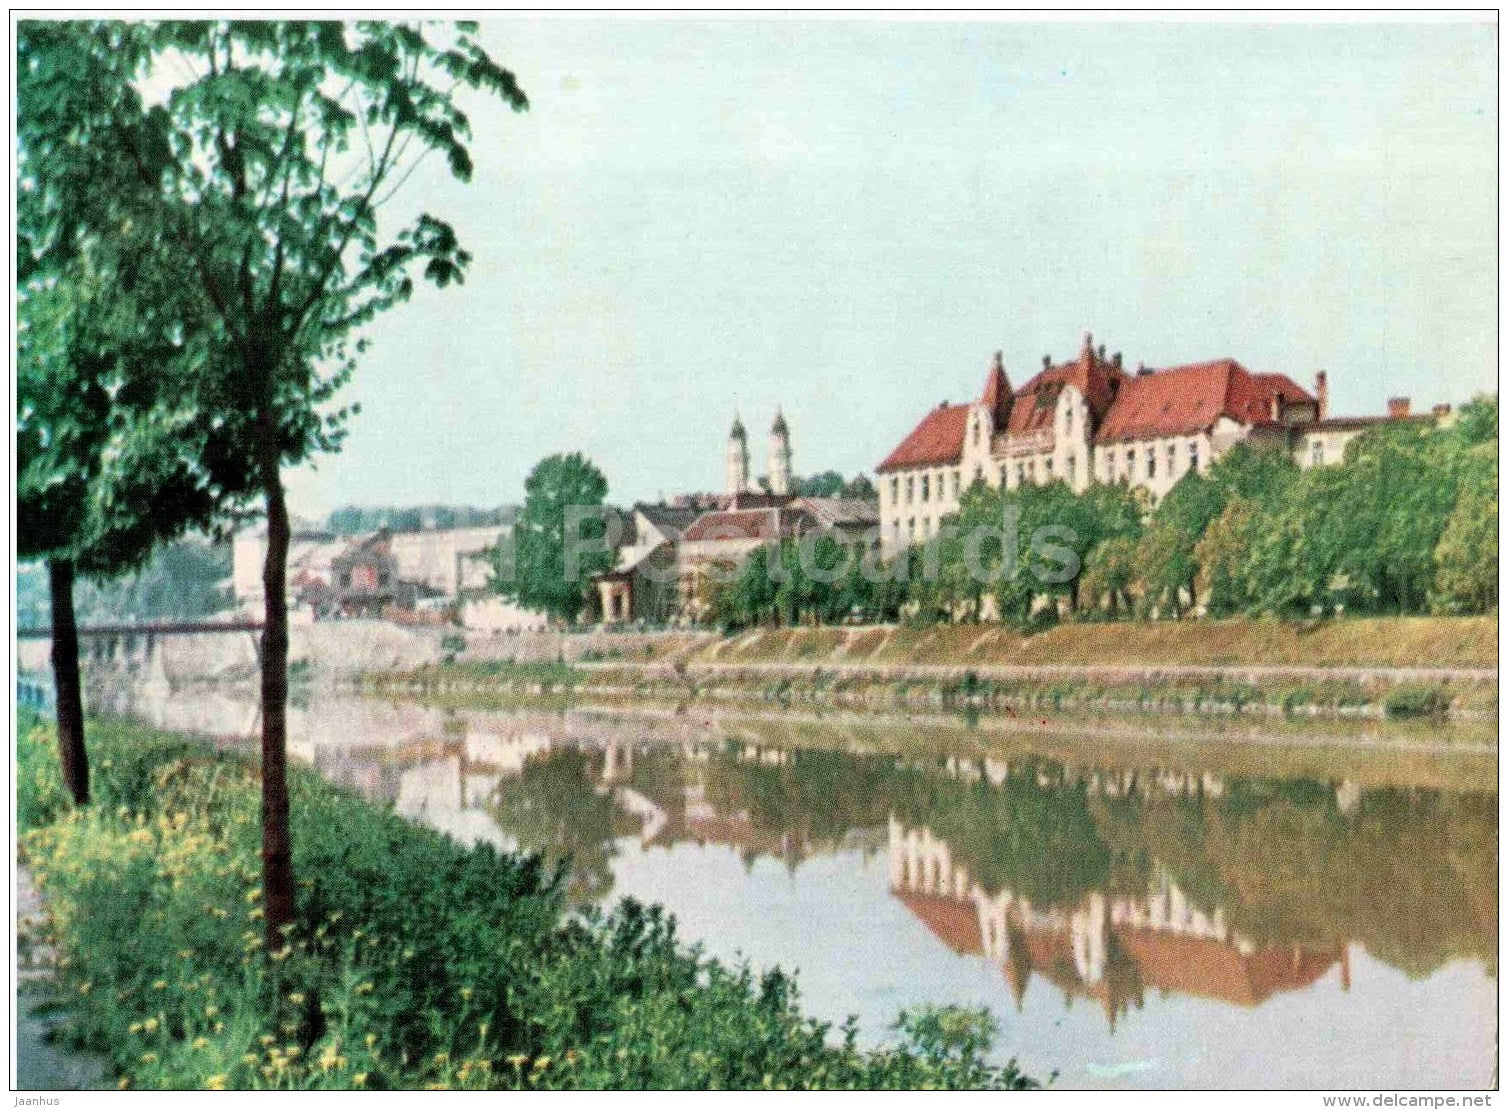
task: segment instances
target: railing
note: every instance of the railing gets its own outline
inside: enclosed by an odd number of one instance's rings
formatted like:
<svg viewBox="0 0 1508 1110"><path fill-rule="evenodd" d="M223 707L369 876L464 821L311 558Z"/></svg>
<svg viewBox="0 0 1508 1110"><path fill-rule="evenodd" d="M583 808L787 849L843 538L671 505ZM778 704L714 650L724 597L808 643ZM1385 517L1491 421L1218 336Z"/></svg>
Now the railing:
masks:
<svg viewBox="0 0 1508 1110"><path fill-rule="evenodd" d="M81 637L132 635L185 635L209 633L244 632L260 632L264 626L261 621L241 620L237 621L217 621L141 622L86 626L79 627L77 633ZM16 632L17 639L45 639L51 637L51 628L44 626L19 627Z"/></svg>
<svg viewBox="0 0 1508 1110"><path fill-rule="evenodd" d="M51 680L33 675L18 675L16 685L16 703L18 707L23 707L50 714L56 711L56 692Z"/></svg>

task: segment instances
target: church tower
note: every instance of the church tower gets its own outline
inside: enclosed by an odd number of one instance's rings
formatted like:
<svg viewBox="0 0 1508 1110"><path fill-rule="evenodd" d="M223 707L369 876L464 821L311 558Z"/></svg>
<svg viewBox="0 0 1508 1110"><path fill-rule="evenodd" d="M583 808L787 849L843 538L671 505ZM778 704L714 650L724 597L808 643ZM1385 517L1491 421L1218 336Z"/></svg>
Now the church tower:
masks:
<svg viewBox="0 0 1508 1110"><path fill-rule="evenodd" d="M745 427L736 413L727 441L725 469L727 493L731 495L741 494L748 490L749 482L749 455Z"/></svg>
<svg viewBox="0 0 1508 1110"><path fill-rule="evenodd" d="M792 477L792 454L789 430L781 410L777 406L777 413L770 433L770 453L768 477L770 492L777 495L786 495L790 493Z"/></svg>

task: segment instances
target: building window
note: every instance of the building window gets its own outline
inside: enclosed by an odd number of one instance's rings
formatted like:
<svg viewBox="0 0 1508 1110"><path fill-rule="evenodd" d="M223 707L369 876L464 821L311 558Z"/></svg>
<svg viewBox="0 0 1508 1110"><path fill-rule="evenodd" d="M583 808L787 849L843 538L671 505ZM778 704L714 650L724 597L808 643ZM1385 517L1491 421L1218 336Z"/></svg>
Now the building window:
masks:
<svg viewBox="0 0 1508 1110"><path fill-rule="evenodd" d="M1311 448L1311 460L1313 466L1322 466L1324 461L1324 452L1322 440L1313 440Z"/></svg>
<svg viewBox="0 0 1508 1110"><path fill-rule="evenodd" d="M1167 446L1167 473L1170 478L1175 474L1176 468L1176 448L1174 444L1169 443Z"/></svg>
<svg viewBox="0 0 1508 1110"><path fill-rule="evenodd" d="M952 495L952 499L956 501L959 497L960 493L961 477L961 469L955 469L952 473L951 479Z"/></svg>
<svg viewBox="0 0 1508 1110"><path fill-rule="evenodd" d="M1051 480L1053 473L1053 460L1050 458L1044 459L1045 475L1048 480Z"/></svg>
<svg viewBox="0 0 1508 1110"><path fill-rule="evenodd" d="M907 533L909 537L916 538L917 534L916 527L916 521L914 517L912 518L908 518L907 525Z"/></svg>
<svg viewBox="0 0 1508 1110"><path fill-rule="evenodd" d="M1156 460L1155 449L1149 446L1146 453L1146 460L1147 464L1146 473L1148 479L1155 478L1156 474Z"/></svg>
<svg viewBox="0 0 1508 1110"><path fill-rule="evenodd" d="M1197 439L1189 442L1189 467L1191 471L1198 472L1200 463L1199 454L1199 447Z"/></svg>
<svg viewBox="0 0 1508 1110"><path fill-rule="evenodd" d="M974 472L974 481L979 482L983 481L983 471L982 466L976 465Z"/></svg>
<svg viewBox="0 0 1508 1110"><path fill-rule="evenodd" d="M930 475L924 475L921 477L920 490L920 499L924 504L930 500Z"/></svg>
<svg viewBox="0 0 1508 1110"><path fill-rule="evenodd" d="M899 503L899 497L900 481L899 477L892 477L890 481L890 499L892 504Z"/></svg>
<svg viewBox="0 0 1508 1110"><path fill-rule="evenodd" d="M1067 433L1071 434L1073 430L1074 414L1071 402L1065 409L1065 429Z"/></svg>
<svg viewBox="0 0 1508 1110"><path fill-rule="evenodd" d="M906 477L906 503L910 504L914 500L915 486L915 480L913 476Z"/></svg>
<svg viewBox="0 0 1508 1110"><path fill-rule="evenodd" d="M1066 478L1071 483L1076 480L1076 457L1071 455L1066 459Z"/></svg>
<svg viewBox="0 0 1508 1110"><path fill-rule="evenodd" d="M1024 463L1017 463L1017 486L1024 485L1026 481L1026 468Z"/></svg>

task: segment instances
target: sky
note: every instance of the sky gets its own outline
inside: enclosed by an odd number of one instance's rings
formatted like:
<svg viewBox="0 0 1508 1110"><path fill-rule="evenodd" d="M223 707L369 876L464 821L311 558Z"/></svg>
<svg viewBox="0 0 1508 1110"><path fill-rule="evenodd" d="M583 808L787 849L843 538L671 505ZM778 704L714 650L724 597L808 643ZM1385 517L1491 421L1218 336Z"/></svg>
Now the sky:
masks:
<svg viewBox="0 0 1508 1110"><path fill-rule="evenodd" d="M754 473L764 473L769 425L779 404L789 420L797 472L872 470L931 406L977 398L993 352L1001 350L1013 383L1077 351L1087 330L1132 365L1164 366L1225 356L1311 385L1316 370L1328 370L1334 415L1381 412L1389 395L1458 403L1497 384L1496 26L1490 23L1313 25L561 20L485 22L482 41L517 76L532 105L524 115L470 96L475 174L469 185L451 181L439 159L423 164L394 205L450 219L475 259L464 287L422 292L371 327L372 345L342 399L361 404L342 452L290 477L292 509L315 518L342 504L516 503L532 465L550 453L581 450L604 471L615 503L722 487L725 438L736 408L749 428Z"/></svg>

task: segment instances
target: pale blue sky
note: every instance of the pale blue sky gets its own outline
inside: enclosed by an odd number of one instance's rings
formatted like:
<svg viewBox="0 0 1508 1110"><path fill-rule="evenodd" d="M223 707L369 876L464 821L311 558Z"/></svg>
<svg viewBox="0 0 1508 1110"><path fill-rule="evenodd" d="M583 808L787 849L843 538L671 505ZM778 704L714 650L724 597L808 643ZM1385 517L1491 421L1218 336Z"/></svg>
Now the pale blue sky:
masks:
<svg viewBox="0 0 1508 1110"><path fill-rule="evenodd" d="M1150 366L1232 355L1254 370L1286 372L1305 385L1327 368L1336 414L1380 411L1389 394L1411 394L1417 406L1496 388L1496 29L1491 24L1304 26L1122 24L576 21L486 23L483 39L518 76L533 105L525 116L474 103L476 179L463 187L426 164L403 198L453 220L476 261L463 289L422 293L372 329L373 345L346 394L362 405L343 453L292 480L294 510L313 515L343 503L502 502L520 499L525 473L543 454L580 448L606 472L615 502L721 486L723 442L736 401L750 429L756 472L764 472L765 434L778 402L790 420L797 472L870 470L932 404L973 398L997 347L1018 384L1048 354L1073 354L1084 332Z"/></svg>

